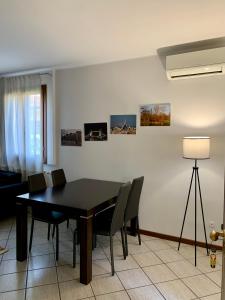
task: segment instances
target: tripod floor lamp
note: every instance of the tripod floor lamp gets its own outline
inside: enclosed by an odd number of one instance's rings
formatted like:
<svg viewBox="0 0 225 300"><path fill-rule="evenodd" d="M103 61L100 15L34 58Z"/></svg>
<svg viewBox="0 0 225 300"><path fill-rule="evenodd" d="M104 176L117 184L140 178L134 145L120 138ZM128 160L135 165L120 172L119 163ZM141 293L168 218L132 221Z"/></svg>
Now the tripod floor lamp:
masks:
<svg viewBox="0 0 225 300"><path fill-rule="evenodd" d="M202 198L200 182L198 169L197 162L198 160L209 159L210 157L210 137L197 137L183 137L183 157L187 159L191 159L195 161L193 168L188 194L185 211L179 240L178 249L179 251L183 232L190 196L191 191L193 182L194 180L194 195L195 203L194 201L195 207L195 267L197 262L197 257L196 253L197 249L197 198L199 193L202 216L204 231L207 254L209 254L207 238L206 231L204 214Z"/></svg>

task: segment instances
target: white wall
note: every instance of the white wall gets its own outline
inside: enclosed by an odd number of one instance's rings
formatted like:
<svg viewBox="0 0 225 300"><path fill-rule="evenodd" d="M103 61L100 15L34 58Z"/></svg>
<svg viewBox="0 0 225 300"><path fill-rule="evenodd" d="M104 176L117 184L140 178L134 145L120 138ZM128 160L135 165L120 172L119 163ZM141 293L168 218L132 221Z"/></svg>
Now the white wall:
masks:
<svg viewBox="0 0 225 300"><path fill-rule="evenodd" d="M145 179L140 206L140 224L142 229L178 236L180 231L192 169L193 161L182 159L182 137L188 135L208 135L212 137L211 144L212 159L199 162L200 176L207 228L210 220L215 221L218 227L222 223L225 142L225 77L221 76L174 81L168 81L161 63L157 56L151 57L74 69L60 70L56 72L56 93L58 152L59 165L64 168L69 180L84 177L114 180L120 181L143 175ZM60 128L68 128L83 129L84 122L108 122L108 132L110 114L133 114L137 114L137 132L136 136L108 135L108 142L83 142L83 147L60 147ZM160 103L171 102L172 123L170 127L140 127L139 114L139 104ZM184 237L194 239L194 206L192 197L185 226ZM204 240L203 235L202 220L199 213L198 220L198 240Z"/></svg>

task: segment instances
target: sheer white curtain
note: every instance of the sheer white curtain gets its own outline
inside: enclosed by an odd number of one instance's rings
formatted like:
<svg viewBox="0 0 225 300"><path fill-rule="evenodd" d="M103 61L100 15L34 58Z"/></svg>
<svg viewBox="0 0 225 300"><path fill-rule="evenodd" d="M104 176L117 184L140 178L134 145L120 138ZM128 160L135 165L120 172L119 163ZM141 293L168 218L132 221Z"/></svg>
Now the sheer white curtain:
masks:
<svg viewBox="0 0 225 300"><path fill-rule="evenodd" d="M5 152L5 130L4 113L4 82L3 78L0 78L0 168L4 170L4 169L8 168L7 167Z"/></svg>
<svg viewBox="0 0 225 300"><path fill-rule="evenodd" d="M20 76L8 78L4 78L4 112L5 134L5 150L7 165L9 170L20 171L24 177L32 173L42 170L43 154L42 148L43 136L43 131L41 93L41 81L39 75L28 75L24 76Z"/></svg>

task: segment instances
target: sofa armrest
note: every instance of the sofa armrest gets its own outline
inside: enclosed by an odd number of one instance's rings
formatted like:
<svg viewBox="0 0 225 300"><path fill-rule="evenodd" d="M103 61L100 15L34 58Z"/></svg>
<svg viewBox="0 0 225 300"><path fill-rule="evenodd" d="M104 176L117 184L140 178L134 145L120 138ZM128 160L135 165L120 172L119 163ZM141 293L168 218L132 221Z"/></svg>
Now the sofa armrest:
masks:
<svg viewBox="0 0 225 300"><path fill-rule="evenodd" d="M0 198L5 197L3 196L17 197L15 196L20 195L28 192L28 184L27 182L23 182L21 183L17 183L11 184L0 186Z"/></svg>

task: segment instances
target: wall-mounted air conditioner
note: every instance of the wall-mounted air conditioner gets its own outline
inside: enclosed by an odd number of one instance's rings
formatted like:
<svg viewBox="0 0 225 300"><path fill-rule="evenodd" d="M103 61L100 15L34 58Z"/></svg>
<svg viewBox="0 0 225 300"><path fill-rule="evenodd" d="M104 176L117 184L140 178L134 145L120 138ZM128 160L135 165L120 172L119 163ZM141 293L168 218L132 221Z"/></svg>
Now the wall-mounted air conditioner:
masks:
<svg viewBox="0 0 225 300"><path fill-rule="evenodd" d="M174 55L170 55L166 57L166 65L167 79L171 80L190 78L207 76L218 75L225 75L225 47L220 47L222 48L217 48L186 53Z"/></svg>

